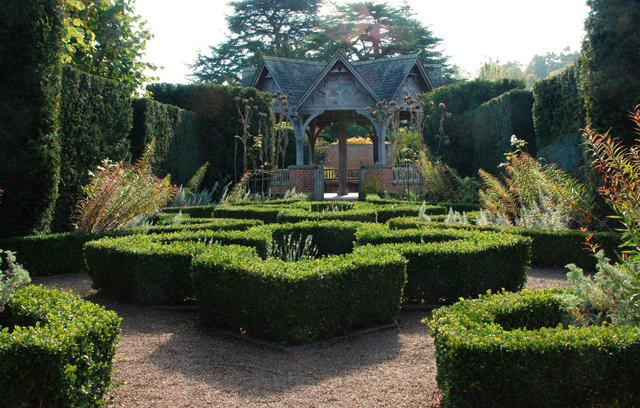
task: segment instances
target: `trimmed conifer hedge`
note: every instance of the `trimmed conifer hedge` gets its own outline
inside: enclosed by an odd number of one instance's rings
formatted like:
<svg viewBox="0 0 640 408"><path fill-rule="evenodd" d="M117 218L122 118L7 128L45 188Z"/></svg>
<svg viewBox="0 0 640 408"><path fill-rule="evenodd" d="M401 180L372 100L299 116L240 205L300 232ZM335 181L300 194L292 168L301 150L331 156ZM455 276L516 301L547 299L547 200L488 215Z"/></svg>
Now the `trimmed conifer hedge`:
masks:
<svg viewBox="0 0 640 408"><path fill-rule="evenodd" d="M0 316L0 399L2 407L43 406L79 407L97 406L111 385L112 362L117 350L120 320L115 313L65 292L32 285L18 290L12 296Z"/></svg>
<svg viewBox="0 0 640 408"><path fill-rule="evenodd" d="M446 406L457 407L553 407L601 406L634 407L640 403L640 332L637 327L596 326L563 328L559 302L554 295L561 290L538 289L512 293L502 293L464 300L452 306L442 308L434 312L432 321L428 323L435 347L438 386L444 392Z"/></svg>
<svg viewBox="0 0 640 408"><path fill-rule="evenodd" d="M53 215L60 171L60 142L58 132L58 119L61 69L60 56L64 31L64 9L61 0L4 0L0 9L0 187L3 193L0 203L0 237L6 237L48 232Z"/></svg>
<svg viewBox="0 0 640 408"><path fill-rule="evenodd" d="M82 188L90 183L89 171L94 171L106 157L114 162L130 160L130 145L127 136L132 125L131 92L129 88L117 82L76 70L65 65L62 76L62 89L60 97L60 116L61 164L59 189L59 196L56 202L53 231L68 231L72 229L70 220L77 202L83 194Z"/></svg>

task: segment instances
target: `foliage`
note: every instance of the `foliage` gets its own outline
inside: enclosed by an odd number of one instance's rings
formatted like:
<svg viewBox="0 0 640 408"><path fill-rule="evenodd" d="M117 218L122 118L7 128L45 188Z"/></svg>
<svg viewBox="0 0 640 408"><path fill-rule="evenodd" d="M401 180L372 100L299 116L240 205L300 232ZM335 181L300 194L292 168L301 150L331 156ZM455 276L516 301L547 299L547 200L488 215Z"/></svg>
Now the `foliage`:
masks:
<svg viewBox="0 0 640 408"><path fill-rule="evenodd" d="M540 160L544 159L549 163L556 163L560 169L575 175L578 173L579 167L584 164L581 129L585 129L585 122L586 114L584 106L584 98L580 91L581 73L582 60L578 60L576 63L558 75L536 83L534 87L533 119L536 144L536 155Z"/></svg>
<svg viewBox="0 0 640 408"><path fill-rule="evenodd" d="M450 307L441 308L433 313L433 320L428 323L435 347L438 385L445 395L445 405L453 407L487 406L557 407L600 406L634 407L640 397L638 390L640 371L640 358L637 351L640 343L640 332L635 328L604 326L562 328L559 302L556 297L560 290L539 289L510 293L487 294L479 299L466 299Z"/></svg>
<svg viewBox="0 0 640 408"><path fill-rule="evenodd" d="M446 218L445 217L444 223L463 224L470 224L470 223L465 212L464 211L461 215L459 212L453 210L453 208L450 208Z"/></svg>
<svg viewBox="0 0 640 408"><path fill-rule="evenodd" d="M0 203L0 235L4 237L48 232L52 219L58 186L60 159L60 143L58 133L58 120L60 85L60 64L61 40L63 36L63 10L60 0L9 0L3 2L0 8L0 106L0 178L4 197Z"/></svg>
<svg viewBox="0 0 640 408"><path fill-rule="evenodd" d="M330 256L319 259L290 263L273 259L264 261L254 255L231 248L221 248L195 258L192 270L199 319L206 324L231 324L250 334L258 335L277 342L307 342L340 335L357 328L363 328L390 321L396 317L399 311L402 288L406 279L405 270L406 260L397 252L389 248L372 247L358 248L351 254Z"/></svg>
<svg viewBox="0 0 640 408"><path fill-rule="evenodd" d="M361 1L343 4L332 3L332 9L323 21L322 28L311 38L310 53L314 59L328 60L338 51L345 53L349 58L359 61L363 61L390 56L404 55L419 52L421 61L427 66L435 64L445 64L447 59L441 52L436 50L442 39L435 37L429 28L424 26L417 18L408 2L399 7L395 7L385 3L378 3L374 1ZM448 67L447 72L453 75L456 70Z"/></svg>
<svg viewBox="0 0 640 408"><path fill-rule="evenodd" d="M507 154L508 161L505 166L504 184L496 177L483 170L478 171L486 187L478 193L483 207L491 212L494 217L501 213L512 223L518 218L525 224L532 216L545 216L557 219L534 224L539 227L565 224L565 222L558 222L558 218L567 219L566 224L575 225L586 225L590 220L584 216L590 213L593 204L593 200L585 186L552 165L544 166L521 150L525 143L513 135L511 140L516 149L514 153Z"/></svg>
<svg viewBox="0 0 640 408"><path fill-rule="evenodd" d="M447 112L451 113L451 117L442 124L440 114L424 115L422 125L425 143L438 157L442 155L441 160L450 167L455 169L463 176L471 176L477 173L478 169L473 167L474 157L473 121L475 117L475 110L482 104L505 93L514 89L521 89L526 86L522 81L505 79L497 81L475 80L439 87L425 96L425 100L433 102L435 107L439 107L441 103L445 104ZM449 139L448 145L444 142Z"/></svg>
<svg viewBox="0 0 640 408"><path fill-rule="evenodd" d="M242 100L254 98L253 106L258 106L258 112L264 115L251 114L249 129L251 134L259 135L262 129L266 129L265 122L275 122L272 109L272 96L268 93L262 93L252 88L246 88L205 84L178 85L166 84L154 84L146 87L156 101L175 106L195 113L197 139L187 139L194 147L185 148L184 155L191 158L184 162L192 166L188 171L185 167L183 184L193 175L197 167L206 162L210 164L202 182L203 186L209 187L226 176L236 174L236 166L241 172L242 155L237 152L235 146L237 140L234 136L243 134L243 126L234 98L238 97ZM248 143L248 161L260 162L258 149L254 139ZM295 161L295 153L292 158L286 151L285 167ZM268 143L262 143L262 147L270 145ZM193 155L199 152L196 160ZM239 180L235 177L234 184ZM175 142L180 143L179 137Z"/></svg>
<svg viewBox="0 0 640 408"><path fill-rule="evenodd" d="M525 74L534 76L537 81L545 79L553 73L556 73L564 68L572 66L580 57L580 52L576 51L572 53L570 47L566 47L560 54L549 52L543 55L534 55L525 70Z"/></svg>
<svg viewBox="0 0 640 408"><path fill-rule="evenodd" d="M118 343L120 318L113 312L66 292L31 285L16 291L1 316L0 347L0 399L5 407L30 406L50 406L83 407L101 405L103 397L112 385L111 378Z"/></svg>
<svg viewBox="0 0 640 408"><path fill-rule="evenodd" d="M65 31L62 61L82 71L108 79L116 80L129 90L129 94L147 82L156 78L146 76L144 70L149 69L154 71L158 68L154 64L141 61L145 54L146 42L154 38L149 29L145 28L146 21L141 21L141 16L135 15L134 0L63 0L65 7L64 25Z"/></svg>
<svg viewBox="0 0 640 408"><path fill-rule="evenodd" d="M590 0L586 3L592 8L585 22L586 35L583 45L584 62L581 67L581 86L585 101L587 120L593 130L601 132L611 130L628 145L633 142L633 130L626 119L627 113L640 103L640 52L640 38L637 33L640 22L640 3L636 0Z"/></svg>
<svg viewBox="0 0 640 408"><path fill-rule="evenodd" d="M426 214L426 201L423 201L422 205L420 207L418 214L418 219L421 221L426 222L430 222L432 221L431 217Z"/></svg>
<svg viewBox="0 0 640 408"><path fill-rule="evenodd" d="M103 161L103 167L98 167L89 184L84 190L85 195L77 204L75 217L77 229L86 232L97 232L112 231L122 228L131 220L152 211L157 210L168 204L175 192L174 187L169 183L169 175L160 181L154 177L150 163L150 158L154 148L153 142L147 148L141 159L133 166L125 166L124 163L114 164L107 159Z"/></svg>
<svg viewBox="0 0 640 408"><path fill-rule="evenodd" d="M144 147L154 140L156 146L151 161L156 177L162 178L170 173L172 183L179 185L185 185L190 178L208 159L203 156L202 152L204 143L202 139L200 124L196 113L185 110L178 107L158 102L148 98L137 98L132 100L133 112L133 125L128 137L131 143L131 153L133 161L139 159L144 151Z"/></svg>
<svg viewBox="0 0 640 408"><path fill-rule="evenodd" d="M468 177L461 178L456 170L443 163L441 159L430 160L429 155L429 150L420 151L420 159L418 163L418 169L426 187L426 194L432 201L441 202L477 202L477 192L480 186L479 182L476 179Z"/></svg>
<svg viewBox="0 0 640 408"><path fill-rule="evenodd" d="M59 196L56 202L55 217L53 227L55 231L71 230L70 219L76 203L81 196L83 187L89 183L89 172L95 169L104 159L109 158L115 161L130 162L130 146L127 135L132 125L132 109L129 89L118 83L81 72L67 65L63 69L59 119L60 125L61 160L59 189Z"/></svg>
<svg viewBox="0 0 640 408"><path fill-rule="evenodd" d="M526 281L526 273L531 257L530 247L531 239L527 237L490 232L485 232L462 229L428 228L410 229L392 229L380 224L363 224L356 232L356 246L387 244L403 254L407 259L407 282L404 292L404 299L408 301L423 301L428 304L453 303L461 297L476 297L489 289L496 290L503 288L515 291L521 289Z"/></svg>
<svg viewBox="0 0 640 408"><path fill-rule="evenodd" d="M222 84L226 82L232 84L240 82L240 73L243 67L256 65L262 55L292 58L303 58L306 52L304 38L316 31L319 24L318 12L324 0L290 0L274 2L267 0L238 0L229 3L233 10L226 18L229 31L227 41L217 46L210 46L211 56L206 56L199 52L196 61L190 67L193 72L191 76L195 82L214 83Z"/></svg>
<svg viewBox="0 0 640 408"><path fill-rule="evenodd" d="M273 245L273 258L288 262L298 262L304 260L312 260L316 258L318 251L316 247L312 245L313 236L309 235L303 240L302 234L300 235L298 241L293 240L293 232L287 236L283 236L283 247L279 246L277 241L274 240Z"/></svg>
<svg viewBox="0 0 640 408"><path fill-rule="evenodd" d="M493 174L498 173L498 166L502 161L503 153L509 151L509 142L511 135L517 135L519 139L527 141L530 151L535 152L536 146L532 117L533 95L531 91L519 89L514 89L481 105L475 110L472 122L473 154L473 168L482 169Z"/></svg>
<svg viewBox="0 0 640 408"><path fill-rule="evenodd" d="M4 271L0 269L0 312L4 311L4 306L9 300L12 293L19 288L30 283L31 279L28 272L20 265L15 263L16 259L12 251L4 251L0 250L0 255L4 254L8 268ZM0 267L4 263L0 256Z"/></svg>
<svg viewBox="0 0 640 408"><path fill-rule="evenodd" d="M428 227L435 228L451 228L497 232L527 237L531 239L532 263L545 266L563 267L569 263L574 263L580 267L593 269L593 255L585 246L585 242L590 236L593 243L597 244L603 248L608 256L614 256L620 242L620 238L610 232L593 232L577 230L542 230L530 229L508 226L495 226L445 224L440 222L427 223L419 221L416 217L410 218L397 218L389 220L389 229L412 229ZM437 218L442 216L433 216Z"/></svg>
<svg viewBox="0 0 640 408"><path fill-rule="evenodd" d="M598 325L605 322L618 326L637 326L640 322L640 302L638 298L639 281L637 277L640 272L638 262L630 262L623 265L611 265L609 259L604 256L604 251L599 251L595 254L597 261L597 273L592 277L583 275L583 270L572 264L566 266L570 271L567 275L568 281L572 283L576 291L559 296L566 315L565 324L581 326Z"/></svg>

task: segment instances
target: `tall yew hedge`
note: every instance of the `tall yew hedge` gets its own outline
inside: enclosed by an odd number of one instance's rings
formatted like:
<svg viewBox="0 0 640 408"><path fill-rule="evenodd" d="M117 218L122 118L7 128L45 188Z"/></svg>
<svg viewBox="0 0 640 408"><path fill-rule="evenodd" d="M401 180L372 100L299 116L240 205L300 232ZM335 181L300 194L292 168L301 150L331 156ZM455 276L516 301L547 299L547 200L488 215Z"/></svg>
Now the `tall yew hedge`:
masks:
<svg viewBox="0 0 640 408"><path fill-rule="evenodd" d="M145 145L155 139L155 153L152 159L152 166L157 177L164 177L169 173L173 183L177 185L185 185L205 161L200 155L202 149L202 145L199 135L200 126L195 113L170 105L161 103L148 98L133 99L133 108L134 114L133 127L129 137L131 141L131 150L134 160L142 155Z"/></svg>
<svg viewBox="0 0 640 408"><path fill-rule="evenodd" d="M58 106L61 73L60 56L63 25L64 7L60 0L4 0L0 7L0 190L4 191L0 203L0 236L24 235L49 231L57 195L60 161L60 146L58 136Z"/></svg>
<svg viewBox="0 0 640 408"><path fill-rule="evenodd" d="M272 115L271 107L258 101L261 96L270 98L270 94L260 92L253 88L247 88L207 84L200 84L180 85L163 83L148 85L147 90L151 92L156 101L176 106L182 109L194 112L199 121L198 135L200 146L200 163L209 162L209 166L202 185L208 187L225 175L242 174L242 143L234 136L243 134L234 97L238 96L243 99L254 98L254 105L258 105L258 111ZM258 133L258 124L256 112L252 116L252 124L251 131L254 136ZM234 172L234 157L236 157L236 169ZM234 144L237 140L237 151L234 150Z"/></svg>
<svg viewBox="0 0 640 408"><path fill-rule="evenodd" d="M438 156L442 156L444 161L463 175L475 175L478 169L474 164L474 146L473 131L474 111L482 104L514 89L522 89L526 86L523 81L505 79L497 81L477 80L464 82L438 88L427 94L425 98L425 102L434 101L433 108L425 108L423 124L425 142L432 152ZM449 138L449 144L445 145L441 140L436 138L440 125L439 103L444 103L448 112L452 114L451 118L444 119L444 132Z"/></svg>
<svg viewBox="0 0 640 408"><path fill-rule="evenodd" d="M511 136L515 135L520 139L528 142L527 148L529 152L536 152L536 146L532 117L533 95L532 91L521 89L514 89L483 104L475 110L471 128L474 148L473 161L473 167L477 169L481 168L490 173L498 173L498 165L505 161L504 153L509 151L511 147L510 142Z"/></svg>
<svg viewBox="0 0 640 408"><path fill-rule="evenodd" d="M586 114L584 98L580 91L580 72L583 59L579 59L574 65L568 68L561 74L536 83L533 90L534 94L533 115L537 152L537 158L544 158L547 163L554 163L567 172L576 173L583 162L582 131L586 125Z"/></svg>
<svg viewBox="0 0 640 408"><path fill-rule="evenodd" d="M127 87L117 82L88 74L67 66L63 70L60 103L60 114L61 164L59 190L59 197L56 204L54 229L60 231L69 229L70 217L77 201L82 196L82 188L89 183L89 171L94 171L104 158L108 158L114 162L123 161L128 162L130 158L130 146L127 137L132 125L132 110L130 92Z"/></svg>

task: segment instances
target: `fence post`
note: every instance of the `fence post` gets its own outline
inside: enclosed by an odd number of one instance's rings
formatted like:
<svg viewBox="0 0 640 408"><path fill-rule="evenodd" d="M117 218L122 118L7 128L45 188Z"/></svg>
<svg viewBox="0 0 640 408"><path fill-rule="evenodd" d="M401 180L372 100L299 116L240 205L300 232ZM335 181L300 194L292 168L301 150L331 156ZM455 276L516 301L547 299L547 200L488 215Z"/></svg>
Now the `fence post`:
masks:
<svg viewBox="0 0 640 408"><path fill-rule="evenodd" d="M314 201L323 201L324 197L324 166L322 160L320 165L315 167L314 176Z"/></svg>
<svg viewBox="0 0 640 408"><path fill-rule="evenodd" d="M363 160L361 160L360 163L359 176L358 197L358 201L366 201L366 194L364 190L365 174L365 169Z"/></svg>

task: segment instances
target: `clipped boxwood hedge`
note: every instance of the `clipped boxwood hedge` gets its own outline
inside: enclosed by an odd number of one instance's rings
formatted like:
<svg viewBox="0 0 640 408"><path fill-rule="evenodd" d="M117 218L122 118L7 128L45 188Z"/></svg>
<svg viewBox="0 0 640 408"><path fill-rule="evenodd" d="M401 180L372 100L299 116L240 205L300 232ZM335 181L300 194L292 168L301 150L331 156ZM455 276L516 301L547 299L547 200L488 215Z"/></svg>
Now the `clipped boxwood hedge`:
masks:
<svg viewBox="0 0 640 408"><path fill-rule="evenodd" d="M180 207L166 207L162 209L162 213L169 214L176 214L180 213L188 215L193 218L225 218L223 217L215 217L212 215L217 206L215 205L209 205L207 206L202 206Z"/></svg>
<svg viewBox="0 0 640 408"><path fill-rule="evenodd" d="M11 250L18 254L20 260L24 267L29 271L31 276L45 276L57 274L80 272L86 270L83 252L83 246L87 242L107 237L119 237L137 234L158 233L166 233L184 230L236 230L241 231L263 223L257 220L242 220L208 219L204 223L189 225L171 225L128 229L105 233L94 233L74 232L11 238L0 240L0 248L4 250Z"/></svg>
<svg viewBox="0 0 640 408"><path fill-rule="evenodd" d="M218 247L218 250L197 255L193 263L193 279L199 319L208 324L226 324L236 327L241 327L243 331L280 342L304 342L343 334L353 329L387 321L398 315L405 278L405 259L391 248L375 247L356 248L352 254L292 263L271 259L263 261L254 253L243 252L233 247Z"/></svg>
<svg viewBox="0 0 640 408"><path fill-rule="evenodd" d="M593 232L574 230L538 230L513 227L478 226L474 225L431 223L422 222L415 218L400 218L390 220L389 227L393 229L412 229L418 227L424 227L453 228L486 231L493 231L529 237L532 239L532 263L546 266L563 267L571 262L584 269L594 269L595 259L586 244L586 238L593 233L593 242L601 245L610 259L617 259L615 251L621 243L614 233L606 232Z"/></svg>
<svg viewBox="0 0 640 408"><path fill-rule="evenodd" d="M640 330L636 327L592 326L562 328L559 302L554 296L559 290L538 290L482 296L478 299L462 301L450 307L442 308L434 312L433 319L429 324L435 347L438 385L444 393L447 407L566 407L599 406L634 407L640 405Z"/></svg>
<svg viewBox="0 0 640 408"><path fill-rule="evenodd" d="M420 211L421 204L409 204L405 203L403 204L390 204L382 206L376 206L375 208L378 215L377 219L379 223L386 223L388 220L399 217L416 217ZM438 216L442 215L446 216L446 210L444 207L427 205L425 209L425 214L432 216Z"/></svg>
<svg viewBox="0 0 640 408"><path fill-rule="evenodd" d="M408 278L404 293L405 301L422 301L431 304L456 302L459 297L475 297L489 290L520 290L526 282L526 271L529 267L530 259L530 238L507 234L456 229L427 228L415 229L393 230L378 224L367 224L361 226L356 233L357 245L378 244L389 244L408 258L407 273Z"/></svg>
<svg viewBox="0 0 640 408"><path fill-rule="evenodd" d="M321 220L311 221L308 220L296 223L288 223L276 225L270 225L263 228L269 230L273 239L277 241L281 247L283 244L283 238L291 235L293 241L298 241L300 237L304 240L310 235L312 236L312 245L316 247L318 251L318 256L327 255L340 255L352 252L355 240L356 231L363 223L351 221L325 221Z"/></svg>
<svg viewBox="0 0 640 408"><path fill-rule="evenodd" d="M326 211L322 212L308 211L304 209L282 209L277 217L277 223L293 223L308 220L330 220L353 221L368 223L375 223L377 218L376 208L368 206L355 206L351 209L340 211Z"/></svg>
<svg viewBox="0 0 640 408"><path fill-rule="evenodd" d="M219 245L208 245L216 242L223 245L238 244L256 248L258 254L264 258L271 252L271 235L269 230L255 228L249 233L241 231L215 231L211 230L187 231L165 234L135 235L118 238L105 238L87 243L84 249L88 274L92 278L94 287L110 295L126 300L152 304L177 302L193 297L193 288L189 274L189 270L193 256L205 252Z"/></svg>
<svg viewBox="0 0 640 408"><path fill-rule="evenodd" d="M113 359L117 349L120 319L115 313L65 292L46 289L40 286L27 286L15 292L0 315L0 401L1 407L37 406L57 406L72 407L97 406L110 385Z"/></svg>
<svg viewBox="0 0 640 408"><path fill-rule="evenodd" d="M276 223L278 215L282 207L280 206L270 206L248 205L240 206L218 205L213 213L213 217L218 218L247 219L255 219L263 221L266 224Z"/></svg>

